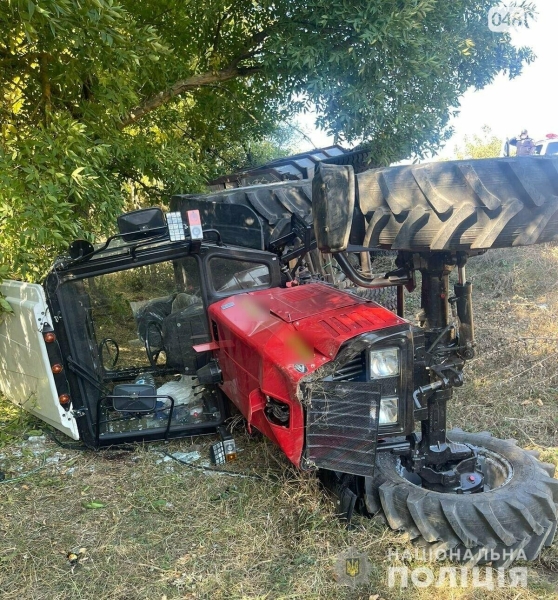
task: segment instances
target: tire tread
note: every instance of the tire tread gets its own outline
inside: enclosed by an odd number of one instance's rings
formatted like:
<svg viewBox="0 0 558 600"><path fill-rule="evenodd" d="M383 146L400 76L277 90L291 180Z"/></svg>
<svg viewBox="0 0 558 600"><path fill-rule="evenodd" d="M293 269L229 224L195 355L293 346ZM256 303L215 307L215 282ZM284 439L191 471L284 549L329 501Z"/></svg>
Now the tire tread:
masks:
<svg viewBox="0 0 558 600"><path fill-rule="evenodd" d="M368 494L374 494L373 490L378 490L382 510L391 529L406 531L414 543L432 551L444 547L451 549L453 558L462 557L462 562L471 565L488 562L486 551L494 551L503 558L497 562L497 566L508 566L517 558L535 559L546 545L550 545L555 536L558 519L558 480L553 479L554 466L539 462L533 454L518 447L515 440L499 440L488 433L472 434L454 430L448 434L452 441L476 445L500 454L513 464L514 474L511 480L492 490L470 495L440 494L414 485L401 477L395 467L396 458L386 453L378 455L374 477L366 489Z"/></svg>
<svg viewBox="0 0 558 600"><path fill-rule="evenodd" d="M558 157L536 157L450 161L420 165L408 165L369 170L357 175L360 208L368 223L374 222L374 234L371 244L399 250L426 251L480 250L496 247L508 247L533 244L558 239ZM396 224L385 220L387 212L395 216Z"/></svg>

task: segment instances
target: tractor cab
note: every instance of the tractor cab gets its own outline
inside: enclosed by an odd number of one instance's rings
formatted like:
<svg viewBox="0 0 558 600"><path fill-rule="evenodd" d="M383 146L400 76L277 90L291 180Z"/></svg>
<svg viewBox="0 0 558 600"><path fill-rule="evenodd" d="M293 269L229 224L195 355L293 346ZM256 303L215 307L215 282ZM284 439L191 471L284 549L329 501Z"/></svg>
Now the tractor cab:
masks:
<svg viewBox="0 0 558 600"><path fill-rule="evenodd" d="M197 211L192 211L185 224L179 212L165 215L158 209L146 209L121 216L118 220L119 233L96 248L82 239L71 244L68 256L58 257L43 286L11 281L1 286L15 313L0 328L1 386L6 396L68 435L95 448L124 441L159 439L214 432L225 418L223 399L218 392L211 348L207 309L210 303L248 290L263 289L279 283L279 268L275 256L252 250L224 248L217 231L203 231Z"/></svg>

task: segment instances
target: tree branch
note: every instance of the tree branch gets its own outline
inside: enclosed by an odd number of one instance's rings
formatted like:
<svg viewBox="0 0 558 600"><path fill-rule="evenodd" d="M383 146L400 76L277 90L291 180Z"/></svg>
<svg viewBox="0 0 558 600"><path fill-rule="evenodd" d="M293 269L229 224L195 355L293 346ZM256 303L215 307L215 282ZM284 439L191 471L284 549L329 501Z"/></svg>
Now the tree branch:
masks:
<svg viewBox="0 0 558 600"><path fill-rule="evenodd" d="M298 133L308 142L312 145L314 149L318 148L313 141L303 130L291 123L287 122L286 125L291 128Z"/></svg>
<svg viewBox="0 0 558 600"><path fill-rule="evenodd" d="M259 67L243 68L237 67L237 60L233 64L224 69L214 72L208 72L192 76L186 79L178 81L169 88L150 97L145 100L122 119L119 125L120 129L135 124L145 116L168 102L173 98L185 92L199 88L241 77L247 77L259 71Z"/></svg>
<svg viewBox="0 0 558 600"><path fill-rule="evenodd" d="M228 81L240 77L247 77L261 70L260 66L239 67L240 62L254 57L257 53L260 46L271 33L274 26L272 26L255 33L249 40L244 49L227 67L218 71L199 74L177 82L169 88L148 98L122 118L118 128L122 129L136 123L146 115L168 102L174 97L188 91L203 87ZM218 44L222 21L228 16L226 12L217 26L214 51Z"/></svg>
<svg viewBox="0 0 558 600"><path fill-rule="evenodd" d="M227 94L236 104L253 122L257 124L258 120L244 105L236 96L233 92L216 84L212 84L208 86L220 92Z"/></svg>
<svg viewBox="0 0 558 600"><path fill-rule="evenodd" d="M131 181L140 185L146 193L155 195L160 197L164 194L160 189L155 186L150 186L144 183L139 177L133 176L127 176Z"/></svg>
<svg viewBox="0 0 558 600"><path fill-rule="evenodd" d="M44 105L44 117L45 125L48 125L51 111L51 85L48 72L48 63L49 59L47 54L41 54L39 59L40 71L40 78L42 94L42 98Z"/></svg>
<svg viewBox="0 0 558 600"><path fill-rule="evenodd" d="M220 40L221 36L221 31L224 24L229 17L229 13L225 12L219 19L216 25L213 44L212 53L215 56L217 53Z"/></svg>

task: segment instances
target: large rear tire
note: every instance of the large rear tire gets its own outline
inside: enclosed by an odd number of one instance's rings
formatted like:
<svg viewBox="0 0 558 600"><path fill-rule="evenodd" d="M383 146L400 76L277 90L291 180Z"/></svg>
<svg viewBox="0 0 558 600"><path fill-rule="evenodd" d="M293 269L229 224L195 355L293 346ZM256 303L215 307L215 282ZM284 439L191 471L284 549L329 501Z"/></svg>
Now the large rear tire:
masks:
<svg viewBox="0 0 558 600"><path fill-rule="evenodd" d="M367 300L373 301L385 307L393 312L397 312L397 295L394 287L378 288L349 287L345 290Z"/></svg>
<svg viewBox="0 0 558 600"><path fill-rule="evenodd" d="M365 219L367 230L366 239L369 246L414 251L472 251L534 244L558 239L558 157L535 157L528 157L438 162L429 164L373 169L357 174L359 207Z"/></svg>
<svg viewBox="0 0 558 600"><path fill-rule="evenodd" d="M428 490L417 485L416 480L403 469L398 456L388 452L378 453L375 476L366 482L366 507L371 514L381 510L391 529L406 531L414 542L432 553L443 551L449 558L472 565L490 561L497 566L509 566L516 558L536 559L543 547L551 545L556 530L558 507L558 480L553 478L554 465L539 462L534 454L518 448L514 440L501 440L486 434L472 434L453 430L447 435L452 441L469 444L477 448L483 464L485 480L493 489L475 494L446 494Z"/></svg>

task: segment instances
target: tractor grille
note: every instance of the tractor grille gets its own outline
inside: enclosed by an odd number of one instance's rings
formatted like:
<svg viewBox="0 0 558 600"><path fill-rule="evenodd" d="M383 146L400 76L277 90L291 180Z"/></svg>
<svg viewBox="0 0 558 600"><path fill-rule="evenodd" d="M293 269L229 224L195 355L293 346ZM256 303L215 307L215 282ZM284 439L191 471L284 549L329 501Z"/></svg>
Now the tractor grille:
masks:
<svg viewBox="0 0 558 600"><path fill-rule="evenodd" d="M372 477L374 468L378 422L378 411L380 396L378 388L370 383L366 384L350 382L320 381L309 385L306 442L306 457L319 468Z"/></svg>
<svg viewBox="0 0 558 600"><path fill-rule="evenodd" d="M345 364L335 372L333 374L329 379L333 381L350 381L361 378L364 372L364 355L361 353L353 359Z"/></svg>

